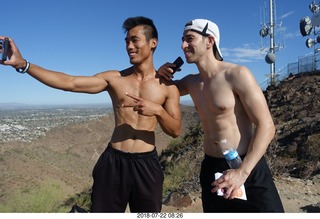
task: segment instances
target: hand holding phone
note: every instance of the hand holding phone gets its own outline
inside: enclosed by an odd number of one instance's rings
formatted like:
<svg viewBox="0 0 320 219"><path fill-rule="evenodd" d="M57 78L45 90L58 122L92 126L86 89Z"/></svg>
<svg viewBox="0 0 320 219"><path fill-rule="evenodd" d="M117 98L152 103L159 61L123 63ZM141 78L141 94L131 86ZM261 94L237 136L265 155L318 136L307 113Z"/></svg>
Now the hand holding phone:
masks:
<svg viewBox="0 0 320 219"><path fill-rule="evenodd" d="M184 62L180 56L172 63L176 65L175 67L171 67L174 72L172 73L175 73L178 69L179 71L180 67L184 64Z"/></svg>
<svg viewBox="0 0 320 219"><path fill-rule="evenodd" d="M4 61L8 60L7 59L8 49L9 44L9 40L10 39L6 38L2 41L1 42L1 48L2 46L1 50L2 52L1 51L2 55L1 60Z"/></svg>

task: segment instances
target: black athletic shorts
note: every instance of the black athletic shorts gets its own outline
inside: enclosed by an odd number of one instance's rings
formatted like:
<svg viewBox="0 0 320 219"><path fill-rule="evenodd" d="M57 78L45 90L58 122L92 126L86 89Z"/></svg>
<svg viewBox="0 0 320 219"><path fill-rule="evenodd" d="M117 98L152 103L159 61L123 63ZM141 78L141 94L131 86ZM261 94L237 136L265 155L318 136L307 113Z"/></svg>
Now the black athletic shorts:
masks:
<svg viewBox="0 0 320 219"><path fill-rule="evenodd" d="M222 173L225 170L230 169L224 158L216 158L206 155L202 163L200 177L200 181L202 189L202 195L203 211L206 212L284 212L283 206L274 182L269 168L264 157L259 161L247 179L245 185L247 200L236 199L230 200L211 192L212 187L211 184L215 179L214 175L217 171Z"/></svg>
<svg viewBox="0 0 320 219"><path fill-rule="evenodd" d="M139 153L129 153L114 149L110 143L97 162L93 170L93 175L94 183L93 183L91 199L92 201L91 212L125 212L128 203L131 211L129 212L160 212L162 205L162 192L164 176L158 157L157 151L155 149L151 152Z"/></svg>

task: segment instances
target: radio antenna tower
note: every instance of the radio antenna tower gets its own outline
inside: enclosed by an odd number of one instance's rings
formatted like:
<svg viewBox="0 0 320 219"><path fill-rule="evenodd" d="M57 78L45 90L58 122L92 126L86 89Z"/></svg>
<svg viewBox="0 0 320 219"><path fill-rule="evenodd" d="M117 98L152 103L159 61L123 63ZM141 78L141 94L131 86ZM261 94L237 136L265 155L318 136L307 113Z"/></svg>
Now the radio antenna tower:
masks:
<svg viewBox="0 0 320 219"><path fill-rule="evenodd" d="M319 33L320 33L319 29L320 25L320 6L318 2L318 4L313 0L311 4L310 3L309 8L313 15L311 19L307 16L301 19L300 22L300 32L303 37L312 35L312 31L313 33L313 38L308 38L305 43L308 48L310 48L314 47L314 56L313 54L314 59L313 68L312 70L315 71L317 70L317 61L316 54L320 52L320 49L315 46L320 43L320 38Z"/></svg>
<svg viewBox="0 0 320 219"><path fill-rule="evenodd" d="M261 24L261 28L259 33L261 37L265 38L263 37L269 36L270 38L270 46L267 54L265 58L265 60L269 65L270 63L270 72L269 76L270 80L270 85L272 86L276 85L276 81L275 64L276 57L275 52L280 49L280 46L275 46L275 28L277 25L275 18L275 0L269 0L269 17L270 21L268 24L266 23ZM264 50L264 48L261 49Z"/></svg>

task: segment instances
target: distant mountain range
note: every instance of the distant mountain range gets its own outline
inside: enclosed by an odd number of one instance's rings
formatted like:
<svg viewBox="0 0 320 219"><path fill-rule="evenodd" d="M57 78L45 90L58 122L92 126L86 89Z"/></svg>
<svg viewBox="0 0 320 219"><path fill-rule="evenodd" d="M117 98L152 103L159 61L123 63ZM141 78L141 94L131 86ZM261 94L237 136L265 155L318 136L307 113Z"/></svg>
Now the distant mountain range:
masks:
<svg viewBox="0 0 320 219"><path fill-rule="evenodd" d="M32 104L16 103L12 102L14 103L0 103L0 110L23 109L27 109L42 108L40 109L51 108L61 107L68 108L73 107L82 108L95 107L95 106L111 108L113 104L109 103L105 103L89 104L84 104L86 103L80 104ZM193 106L193 104L192 100L184 100L180 102L182 105Z"/></svg>
<svg viewBox="0 0 320 219"><path fill-rule="evenodd" d="M13 109L32 109L36 108L39 109L54 108L58 107L69 108L75 107L80 108L85 108L98 106L101 107L108 107L106 108L112 107L112 105L107 103L105 104L32 104L14 103L0 103L0 110Z"/></svg>

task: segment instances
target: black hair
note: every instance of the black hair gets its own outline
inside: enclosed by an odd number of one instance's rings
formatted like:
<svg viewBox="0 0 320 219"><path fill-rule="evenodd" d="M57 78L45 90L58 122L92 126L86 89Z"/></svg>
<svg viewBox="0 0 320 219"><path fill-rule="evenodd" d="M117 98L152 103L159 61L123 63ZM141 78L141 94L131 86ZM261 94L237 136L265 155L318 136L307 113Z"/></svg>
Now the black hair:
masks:
<svg viewBox="0 0 320 219"><path fill-rule="evenodd" d="M139 25L140 25L144 26L145 34L147 41L152 40L150 39L156 38L158 41L158 32L152 20L148 18L141 16L136 16L138 17L133 17L127 18L124 22L122 27L125 31L125 33L126 33L133 28Z"/></svg>

